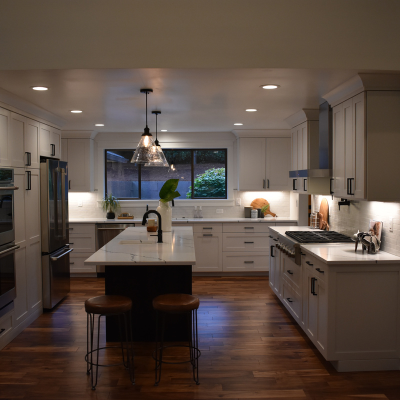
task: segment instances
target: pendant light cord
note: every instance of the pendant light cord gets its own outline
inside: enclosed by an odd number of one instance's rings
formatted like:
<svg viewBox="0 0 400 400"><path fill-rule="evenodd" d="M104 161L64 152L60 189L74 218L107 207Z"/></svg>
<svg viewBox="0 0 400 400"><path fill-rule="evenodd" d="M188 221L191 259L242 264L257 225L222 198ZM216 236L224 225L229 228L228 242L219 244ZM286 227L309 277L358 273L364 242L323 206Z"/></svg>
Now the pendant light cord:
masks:
<svg viewBox="0 0 400 400"><path fill-rule="evenodd" d="M147 116L147 97L148 93L146 90L146 127L148 127Z"/></svg>
<svg viewBox="0 0 400 400"><path fill-rule="evenodd" d="M156 142L157 140L157 119L158 115L156 113Z"/></svg>

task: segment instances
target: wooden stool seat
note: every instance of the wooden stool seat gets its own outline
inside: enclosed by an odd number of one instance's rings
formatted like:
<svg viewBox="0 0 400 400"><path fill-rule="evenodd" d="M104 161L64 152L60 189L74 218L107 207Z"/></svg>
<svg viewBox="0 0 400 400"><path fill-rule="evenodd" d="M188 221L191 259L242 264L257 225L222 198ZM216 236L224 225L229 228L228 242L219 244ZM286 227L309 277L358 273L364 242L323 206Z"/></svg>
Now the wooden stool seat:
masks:
<svg viewBox="0 0 400 400"><path fill-rule="evenodd" d="M181 313L198 309L200 302L198 298L194 296L187 294L175 293L177 294L171 294L161 295L153 299L153 308L156 310L169 313Z"/></svg>
<svg viewBox="0 0 400 400"><path fill-rule="evenodd" d="M132 306L132 301L129 297L114 295L103 295L101 296L94 297L85 301L85 311L88 313L106 315L117 314L121 314L131 310Z"/></svg>

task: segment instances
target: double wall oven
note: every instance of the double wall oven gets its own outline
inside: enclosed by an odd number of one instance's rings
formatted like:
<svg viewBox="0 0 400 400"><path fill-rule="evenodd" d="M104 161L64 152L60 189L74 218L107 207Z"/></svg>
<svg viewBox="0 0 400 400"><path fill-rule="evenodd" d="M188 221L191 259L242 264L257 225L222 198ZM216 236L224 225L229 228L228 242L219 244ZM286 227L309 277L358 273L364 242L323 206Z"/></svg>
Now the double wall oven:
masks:
<svg viewBox="0 0 400 400"><path fill-rule="evenodd" d="M12 309L14 300L16 296L15 275L15 250L19 248L15 243L14 218L14 201L15 191L19 189L14 184L14 173L13 169L5 168L0 168L0 317Z"/></svg>

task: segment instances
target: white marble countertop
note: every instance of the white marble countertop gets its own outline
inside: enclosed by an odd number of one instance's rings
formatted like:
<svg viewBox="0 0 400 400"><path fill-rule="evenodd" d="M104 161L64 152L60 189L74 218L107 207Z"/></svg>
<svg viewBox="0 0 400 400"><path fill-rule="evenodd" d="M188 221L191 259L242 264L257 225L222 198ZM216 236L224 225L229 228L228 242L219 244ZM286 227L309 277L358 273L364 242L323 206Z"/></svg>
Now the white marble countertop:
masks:
<svg viewBox="0 0 400 400"><path fill-rule="evenodd" d="M274 223L278 222L287 223L297 223L297 220L284 217L267 217L265 218L259 218L255 219L247 218L173 218L172 221L174 223L191 223L234 223ZM68 223L122 223L120 224L128 223L132 223L141 224L142 220L141 218L125 219L121 219L91 218L70 218Z"/></svg>
<svg viewBox="0 0 400 400"><path fill-rule="evenodd" d="M172 228L172 232L163 232L163 243L157 243L157 236L150 236L156 233L148 233L146 227L136 227L128 228L109 242L86 260L84 265L188 265L195 265L196 263L193 233L192 227L176 227ZM121 244L121 241L151 241L151 244Z"/></svg>
<svg viewBox="0 0 400 400"><path fill-rule="evenodd" d="M400 264L400 257L391 254L386 252L380 251L376 254L368 254L367 251L362 252L359 244L357 251L355 253L355 244L347 243L349 244L309 244L301 245L301 249L329 265L352 264Z"/></svg>

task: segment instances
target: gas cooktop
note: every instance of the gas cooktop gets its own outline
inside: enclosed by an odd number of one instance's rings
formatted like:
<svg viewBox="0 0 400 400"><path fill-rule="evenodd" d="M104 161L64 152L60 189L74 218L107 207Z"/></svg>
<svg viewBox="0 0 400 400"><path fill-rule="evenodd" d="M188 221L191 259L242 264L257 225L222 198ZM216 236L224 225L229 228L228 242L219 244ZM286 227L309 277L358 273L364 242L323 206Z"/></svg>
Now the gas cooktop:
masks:
<svg viewBox="0 0 400 400"><path fill-rule="evenodd" d="M355 241L347 236L334 231L320 231L316 232L310 231L286 231L285 234L289 237L295 240L299 243L352 243Z"/></svg>

